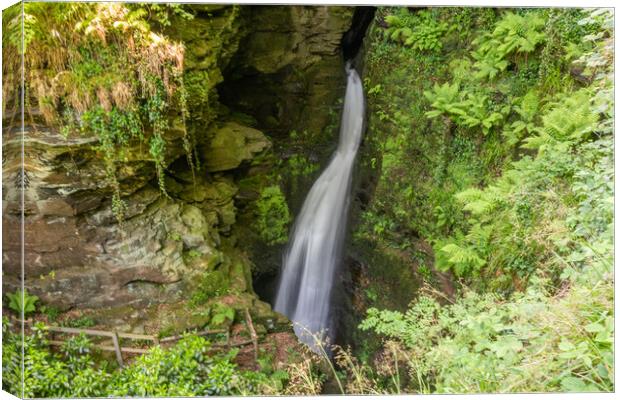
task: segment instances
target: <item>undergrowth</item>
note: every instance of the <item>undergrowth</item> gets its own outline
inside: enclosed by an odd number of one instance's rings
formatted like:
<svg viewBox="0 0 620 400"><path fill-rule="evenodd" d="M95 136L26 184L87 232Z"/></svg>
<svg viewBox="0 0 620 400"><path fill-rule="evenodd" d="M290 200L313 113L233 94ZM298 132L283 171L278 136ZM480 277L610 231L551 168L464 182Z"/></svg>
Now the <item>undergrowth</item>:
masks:
<svg viewBox="0 0 620 400"><path fill-rule="evenodd" d="M372 30L366 86L371 106L371 149L377 149L366 158L380 176L373 199L356 231L356 238L406 250L417 236L432 244L436 269L451 273L459 282L456 298L445 305L446 297L433 288L421 291L405 312L371 308L359 328L373 332L384 341L384 355L367 377L380 382L384 360L398 360L383 388L384 392L455 393L490 392L613 391L613 79L613 13L608 10L469 10L487 16L457 31L444 30L441 47L411 49L395 32L396 20L423 18L421 12L387 8L377 14L389 27ZM434 10L432 26L456 25L454 12ZM423 92L426 101L412 101L415 92ZM399 385L392 383L398 373Z"/></svg>

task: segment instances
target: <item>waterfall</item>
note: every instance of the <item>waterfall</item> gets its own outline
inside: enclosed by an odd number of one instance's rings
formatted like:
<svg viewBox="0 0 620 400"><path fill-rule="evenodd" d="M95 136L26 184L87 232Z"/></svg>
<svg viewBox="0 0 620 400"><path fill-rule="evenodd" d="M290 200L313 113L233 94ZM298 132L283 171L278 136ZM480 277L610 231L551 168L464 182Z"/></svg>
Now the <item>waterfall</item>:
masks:
<svg viewBox="0 0 620 400"><path fill-rule="evenodd" d="M330 300L337 267L341 260L343 244L345 236L353 166L362 135L364 112L364 102L363 87L357 71L346 62L347 84L338 147L329 164L311 188L297 217L287 249L283 257L283 266L274 309L288 316L293 321L295 331L300 340L316 350L315 338L325 341L332 338L333 332L330 311Z"/></svg>

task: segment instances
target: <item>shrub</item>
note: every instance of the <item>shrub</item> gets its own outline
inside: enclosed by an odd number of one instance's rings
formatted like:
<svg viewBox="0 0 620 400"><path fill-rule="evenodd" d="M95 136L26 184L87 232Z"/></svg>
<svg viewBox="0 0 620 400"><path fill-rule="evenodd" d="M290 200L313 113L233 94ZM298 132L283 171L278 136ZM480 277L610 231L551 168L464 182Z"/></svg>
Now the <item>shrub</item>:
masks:
<svg viewBox="0 0 620 400"><path fill-rule="evenodd" d="M21 335L12 333L8 321L3 319L3 389L27 397L96 397L123 396L199 396L244 394L256 394L267 392L277 383L287 378L277 371L270 375L241 372L233 362L237 350L213 355L210 342L203 337L187 335L171 348L165 349L158 346L150 349L148 353L138 357L123 369L108 370L106 362L97 365L91 355L91 344L85 336L77 336L69 339L62 348L62 354L52 353L48 348L45 325L36 325L31 334L27 334L22 342ZM22 347L24 351L24 393L21 393L22 385L21 361Z"/></svg>
<svg viewBox="0 0 620 400"><path fill-rule="evenodd" d="M36 312L36 304L39 299L36 295L30 295L27 290L23 291L19 289L14 293L8 293L7 296L9 300L9 308L19 315L21 318L22 312L24 316Z"/></svg>

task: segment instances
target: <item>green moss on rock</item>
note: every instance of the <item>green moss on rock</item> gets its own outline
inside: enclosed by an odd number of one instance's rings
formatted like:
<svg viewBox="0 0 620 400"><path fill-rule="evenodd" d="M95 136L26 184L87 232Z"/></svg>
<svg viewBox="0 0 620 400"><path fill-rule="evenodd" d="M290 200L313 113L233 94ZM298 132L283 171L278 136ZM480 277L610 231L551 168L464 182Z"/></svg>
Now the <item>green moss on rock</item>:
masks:
<svg viewBox="0 0 620 400"><path fill-rule="evenodd" d="M245 161L251 160L255 155L270 147L271 143L267 137L261 132L255 129L244 126L234 122L229 122L218 128L216 128L210 141L204 152L205 164L208 171L213 172L230 170L238 167Z"/></svg>

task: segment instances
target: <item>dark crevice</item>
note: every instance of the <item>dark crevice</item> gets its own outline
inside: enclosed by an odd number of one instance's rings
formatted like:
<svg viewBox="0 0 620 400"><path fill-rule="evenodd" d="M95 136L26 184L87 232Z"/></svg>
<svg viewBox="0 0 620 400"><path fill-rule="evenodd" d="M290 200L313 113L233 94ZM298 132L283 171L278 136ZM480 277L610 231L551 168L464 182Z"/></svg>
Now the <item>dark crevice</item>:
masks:
<svg viewBox="0 0 620 400"><path fill-rule="evenodd" d="M356 56L360 49L367 30L375 15L376 7L370 6L360 6L355 8L353 17L351 27L343 36L341 43L343 56L345 60L351 60Z"/></svg>

